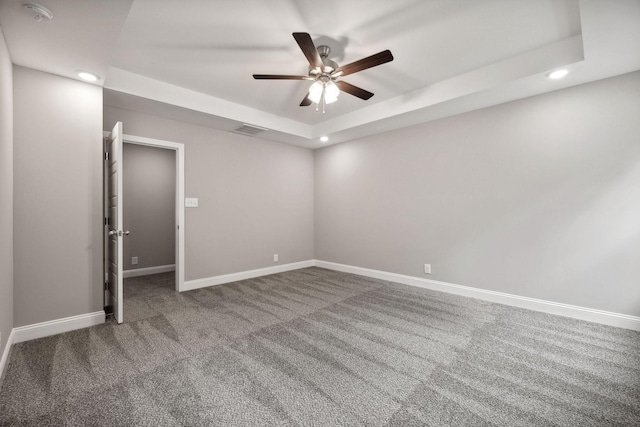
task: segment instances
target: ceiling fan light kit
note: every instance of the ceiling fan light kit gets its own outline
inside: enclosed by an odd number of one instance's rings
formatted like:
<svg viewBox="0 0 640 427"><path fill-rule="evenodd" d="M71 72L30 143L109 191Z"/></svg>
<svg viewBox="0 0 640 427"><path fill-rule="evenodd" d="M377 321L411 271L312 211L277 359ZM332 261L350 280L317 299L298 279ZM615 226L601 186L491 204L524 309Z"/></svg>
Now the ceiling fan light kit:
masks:
<svg viewBox="0 0 640 427"><path fill-rule="evenodd" d="M325 105L336 102L341 91L345 92L364 100L370 99L374 94L365 90L338 79L347 75L389 62L393 60L391 52L387 50L341 67L335 62L329 59L330 47L325 45L315 46L309 33L297 33L292 34L309 63L309 71L308 76L253 74L254 79L287 80L309 80L314 81L299 106L308 106L312 103L316 103L316 112L322 104L322 112L325 113Z"/></svg>

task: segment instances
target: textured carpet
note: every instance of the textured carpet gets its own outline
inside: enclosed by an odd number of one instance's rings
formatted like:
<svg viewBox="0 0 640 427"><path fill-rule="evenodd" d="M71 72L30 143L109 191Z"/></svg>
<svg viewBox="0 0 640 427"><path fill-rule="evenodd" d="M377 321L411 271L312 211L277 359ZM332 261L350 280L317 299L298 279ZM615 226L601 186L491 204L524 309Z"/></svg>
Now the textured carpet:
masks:
<svg viewBox="0 0 640 427"><path fill-rule="evenodd" d="M125 325L108 324L14 345L0 392L0 425L143 426L257 426L262 425L353 426L488 425L585 426L640 425L640 333L495 304L317 268L311 268L177 294L170 273L126 280Z"/></svg>

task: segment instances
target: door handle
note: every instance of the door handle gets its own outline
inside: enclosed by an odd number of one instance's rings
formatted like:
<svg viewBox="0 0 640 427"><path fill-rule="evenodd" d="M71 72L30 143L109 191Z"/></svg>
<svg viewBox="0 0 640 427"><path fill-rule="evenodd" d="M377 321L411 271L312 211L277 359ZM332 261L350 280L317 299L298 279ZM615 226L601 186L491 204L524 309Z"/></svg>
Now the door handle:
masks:
<svg viewBox="0 0 640 427"><path fill-rule="evenodd" d="M115 235L119 237L126 236L130 234L130 231L128 230L123 232L122 230L110 230L108 233L109 236L111 236Z"/></svg>

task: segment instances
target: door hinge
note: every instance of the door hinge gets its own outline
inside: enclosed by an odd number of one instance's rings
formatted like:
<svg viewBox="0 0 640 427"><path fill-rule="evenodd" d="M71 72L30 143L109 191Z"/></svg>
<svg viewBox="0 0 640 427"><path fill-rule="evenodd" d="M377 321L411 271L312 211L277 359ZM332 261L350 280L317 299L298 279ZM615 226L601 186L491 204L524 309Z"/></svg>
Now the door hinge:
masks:
<svg viewBox="0 0 640 427"><path fill-rule="evenodd" d="M107 152L104 153L104 158L105 160L109 160L109 153Z"/></svg>

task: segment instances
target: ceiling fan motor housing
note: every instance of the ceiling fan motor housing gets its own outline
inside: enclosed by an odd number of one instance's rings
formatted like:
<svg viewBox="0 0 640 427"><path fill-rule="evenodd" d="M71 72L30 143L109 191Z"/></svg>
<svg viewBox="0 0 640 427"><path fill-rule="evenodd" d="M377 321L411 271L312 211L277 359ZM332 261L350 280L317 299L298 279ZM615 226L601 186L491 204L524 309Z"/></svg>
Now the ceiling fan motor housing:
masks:
<svg viewBox="0 0 640 427"><path fill-rule="evenodd" d="M335 61L328 59L328 54L329 56L331 50L329 46L323 45L317 47L317 50L321 58L324 65L323 69L321 70L312 66L309 67L309 75L317 80L322 77L326 77L326 81L331 80L330 72L331 73L338 68L338 64Z"/></svg>

